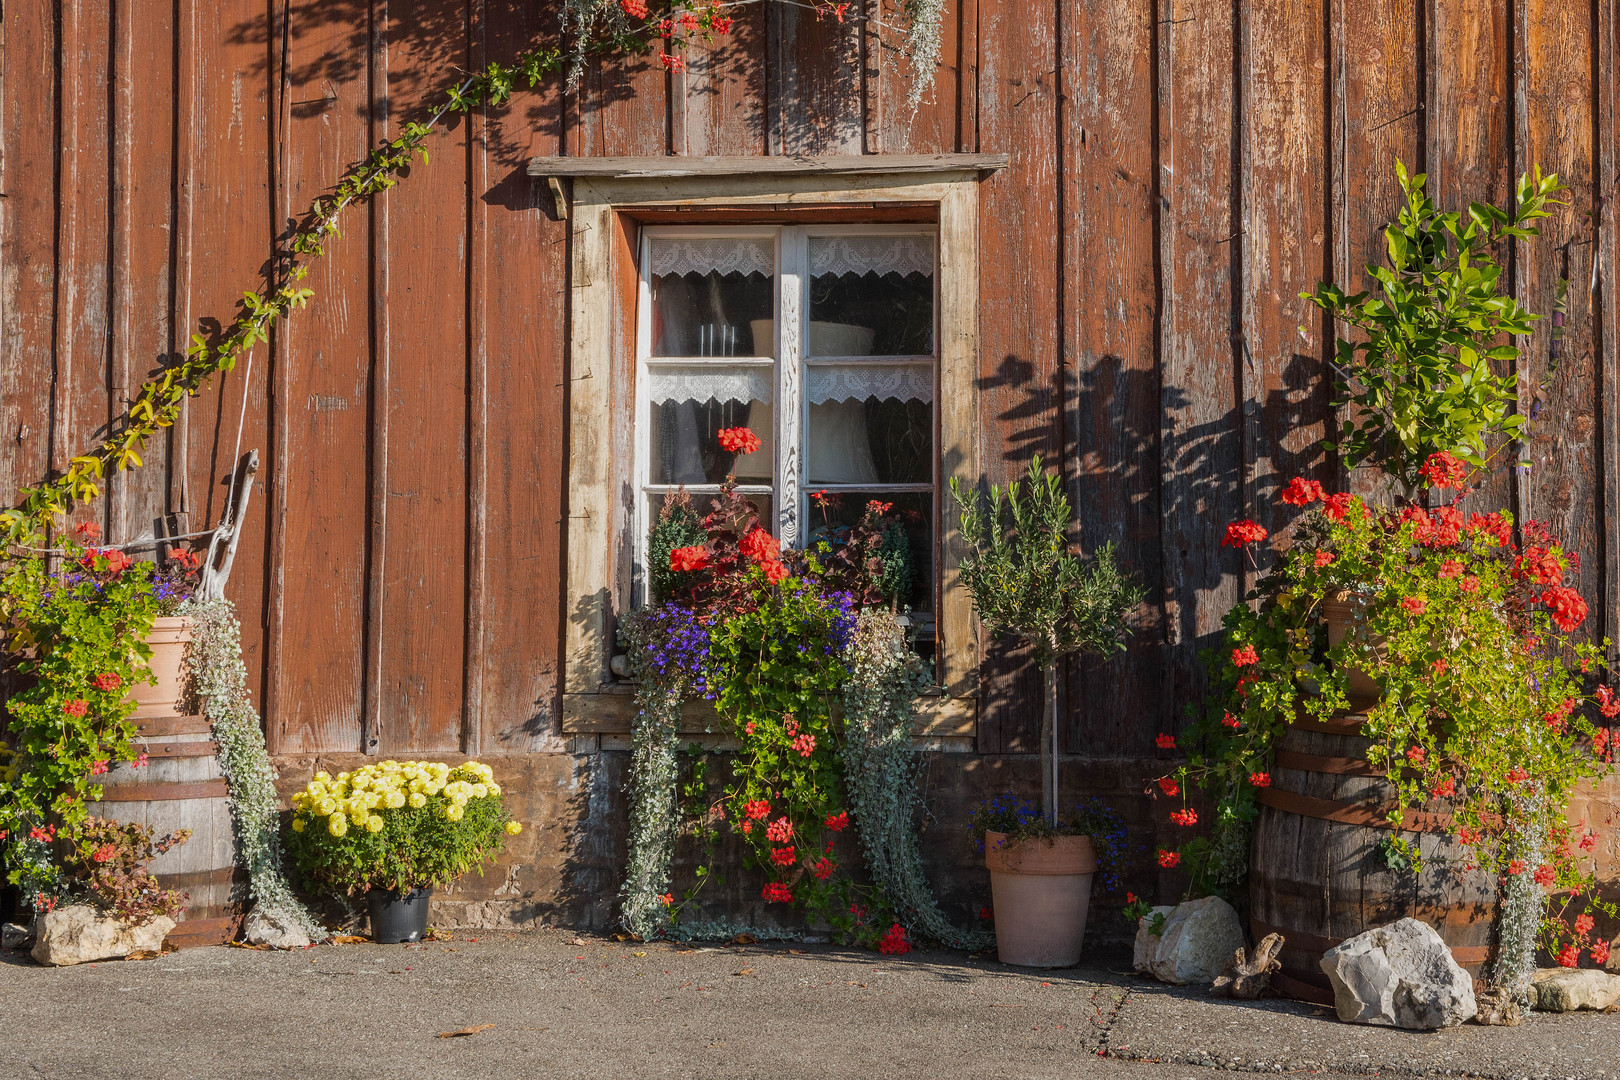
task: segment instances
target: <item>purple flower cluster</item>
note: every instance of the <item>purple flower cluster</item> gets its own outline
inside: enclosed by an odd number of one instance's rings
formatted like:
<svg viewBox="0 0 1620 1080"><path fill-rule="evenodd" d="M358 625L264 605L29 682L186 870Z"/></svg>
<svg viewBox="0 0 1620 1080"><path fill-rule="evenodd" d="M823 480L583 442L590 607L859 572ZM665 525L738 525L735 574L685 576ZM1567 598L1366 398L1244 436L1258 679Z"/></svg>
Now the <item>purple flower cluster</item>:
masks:
<svg viewBox="0 0 1620 1080"><path fill-rule="evenodd" d="M693 609L669 602L649 613L656 629L647 648L647 658L652 669L661 675L680 673L690 676L692 689L710 699L714 696L704 677L709 665L710 643L709 626Z"/></svg>

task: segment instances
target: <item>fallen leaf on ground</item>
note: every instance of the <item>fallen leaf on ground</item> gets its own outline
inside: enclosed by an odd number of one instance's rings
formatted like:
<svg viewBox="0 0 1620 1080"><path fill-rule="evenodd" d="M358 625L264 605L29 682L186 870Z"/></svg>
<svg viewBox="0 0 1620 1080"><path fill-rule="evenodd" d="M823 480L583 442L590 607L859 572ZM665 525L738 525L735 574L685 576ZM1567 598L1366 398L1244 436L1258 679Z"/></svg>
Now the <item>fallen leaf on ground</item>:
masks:
<svg viewBox="0 0 1620 1080"><path fill-rule="evenodd" d="M486 1023L452 1031L437 1033L437 1039L471 1036L484 1031L495 1029L495 1024Z"/></svg>
<svg viewBox="0 0 1620 1080"><path fill-rule="evenodd" d="M331 939L333 944L338 945L367 943L371 940L368 937L359 935L336 935Z"/></svg>
<svg viewBox="0 0 1620 1080"><path fill-rule="evenodd" d="M735 977L751 975L753 974L753 969L745 967L733 973Z"/></svg>
<svg viewBox="0 0 1620 1080"><path fill-rule="evenodd" d="M738 945L747 944L754 944L758 940L753 936L746 933L738 933L729 943Z"/></svg>
<svg viewBox="0 0 1620 1080"><path fill-rule="evenodd" d="M570 940L569 944L576 946L584 946L588 943L584 939L577 937Z"/></svg>
<svg viewBox="0 0 1620 1080"><path fill-rule="evenodd" d="M136 950L126 955L123 959L126 961L136 961L150 959L160 955L156 952Z"/></svg>
<svg viewBox="0 0 1620 1080"><path fill-rule="evenodd" d="M633 954L637 957L645 957L647 954L643 951L638 951Z"/></svg>
<svg viewBox="0 0 1620 1080"><path fill-rule="evenodd" d="M631 936L623 933L615 933L613 936L613 940L618 941L622 941L631 940Z"/></svg>

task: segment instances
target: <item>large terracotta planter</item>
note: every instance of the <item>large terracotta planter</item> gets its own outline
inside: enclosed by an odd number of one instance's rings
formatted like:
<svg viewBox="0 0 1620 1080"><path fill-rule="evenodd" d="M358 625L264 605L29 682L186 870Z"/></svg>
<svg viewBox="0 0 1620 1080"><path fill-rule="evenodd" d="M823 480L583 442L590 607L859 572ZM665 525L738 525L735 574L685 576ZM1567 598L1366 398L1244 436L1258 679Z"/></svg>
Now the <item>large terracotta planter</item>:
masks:
<svg viewBox="0 0 1620 1080"><path fill-rule="evenodd" d="M1345 592L1323 601L1322 610L1327 627L1330 648L1338 645L1366 618L1367 598L1357 594ZM1344 670L1347 678L1349 697L1375 700L1383 696L1383 688L1372 675L1360 667L1346 666ZM1368 638L1375 650L1382 645L1381 639Z"/></svg>
<svg viewBox="0 0 1620 1080"><path fill-rule="evenodd" d="M1008 843L1005 834L988 832L985 841L985 864L990 871L999 960L1012 965L1045 968L1074 966L1079 960L1085 933L1092 879L1097 867L1095 851L1089 836L1065 836Z"/></svg>
<svg viewBox="0 0 1620 1080"><path fill-rule="evenodd" d="M144 642L153 650L148 664L157 684L136 683L131 687L130 696L138 705L132 716L137 719L180 715L185 690L186 658L192 636L192 621L181 617L158 617Z"/></svg>

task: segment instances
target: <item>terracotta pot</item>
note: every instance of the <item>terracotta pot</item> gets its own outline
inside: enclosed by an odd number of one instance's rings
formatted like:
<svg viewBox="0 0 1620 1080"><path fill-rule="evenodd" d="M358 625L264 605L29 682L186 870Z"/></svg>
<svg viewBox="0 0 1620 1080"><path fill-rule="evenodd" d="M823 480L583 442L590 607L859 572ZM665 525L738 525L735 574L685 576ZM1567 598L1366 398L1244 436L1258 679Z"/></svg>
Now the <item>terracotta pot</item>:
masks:
<svg viewBox="0 0 1620 1080"><path fill-rule="evenodd" d="M1008 843L1005 834L988 832L985 841L985 864L990 871L999 960L1005 964L1044 968L1074 966L1079 960L1084 939L1092 878L1098 866L1090 836L1058 836L1051 840L1035 839Z"/></svg>
<svg viewBox="0 0 1620 1080"><path fill-rule="evenodd" d="M155 685L140 683L132 684L130 696L138 705L132 716L136 719L180 715L185 687L187 653L192 639L192 621L182 617L158 617L144 642L153 650L147 665L157 681Z"/></svg>
<svg viewBox="0 0 1620 1080"><path fill-rule="evenodd" d="M1322 610L1327 627L1330 648L1339 645L1354 628L1365 620L1367 597L1358 594L1346 592L1323 601ZM1360 667L1346 666L1344 670L1347 678L1349 696L1353 698L1382 698L1383 688L1372 675ZM1382 647L1382 639L1369 637L1369 642L1376 650Z"/></svg>

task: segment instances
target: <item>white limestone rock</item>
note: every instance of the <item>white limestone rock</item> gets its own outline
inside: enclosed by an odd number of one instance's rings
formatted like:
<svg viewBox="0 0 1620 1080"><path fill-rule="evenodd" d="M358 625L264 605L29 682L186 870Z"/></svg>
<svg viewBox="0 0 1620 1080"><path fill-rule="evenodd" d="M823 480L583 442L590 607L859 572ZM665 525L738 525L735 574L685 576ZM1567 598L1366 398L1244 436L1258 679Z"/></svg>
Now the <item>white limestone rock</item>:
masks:
<svg viewBox="0 0 1620 1080"><path fill-rule="evenodd" d="M34 961L47 966L67 966L104 959L120 958L135 952L159 952L164 939L176 924L171 917L161 916L145 924L133 927L88 905L72 905L46 913L36 921L36 941L31 953Z"/></svg>
<svg viewBox="0 0 1620 1080"><path fill-rule="evenodd" d="M1174 909L1173 905L1154 906L1149 913L1139 918L1134 947L1133 965L1135 970L1150 973L1162 936L1162 931ZM1161 934L1155 934L1152 929L1157 917L1161 917L1160 922Z"/></svg>
<svg viewBox="0 0 1620 1080"><path fill-rule="evenodd" d="M1177 905L1167 918L1149 969L1159 981L1180 985L1199 983L1208 985L1220 974L1237 949L1245 945L1243 929L1235 910L1219 897L1207 897Z"/></svg>
<svg viewBox="0 0 1620 1080"><path fill-rule="evenodd" d="M10 923L0 924L0 949L8 951L31 948L34 943L35 937L32 928Z"/></svg>
<svg viewBox="0 0 1620 1080"><path fill-rule="evenodd" d="M257 907L247 915L244 924L244 935L247 942L253 945L263 945L279 949L296 949L309 947L312 943L308 934L298 922L282 912Z"/></svg>
<svg viewBox="0 0 1620 1080"><path fill-rule="evenodd" d="M1620 999L1620 977L1600 970L1564 968L1539 969L1535 974L1533 983L1534 1007L1540 1012L1569 1012L1581 1009L1604 1010Z"/></svg>
<svg viewBox="0 0 1620 1080"><path fill-rule="evenodd" d="M1319 965L1334 985L1336 1012L1342 1021L1398 1027L1411 1030L1432 1030L1457 1025L1474 1018L1478 1010L1471 977L1453 958L1449 948L1431 926L1409 917L1348 939L1326 953Z"/></svg>

